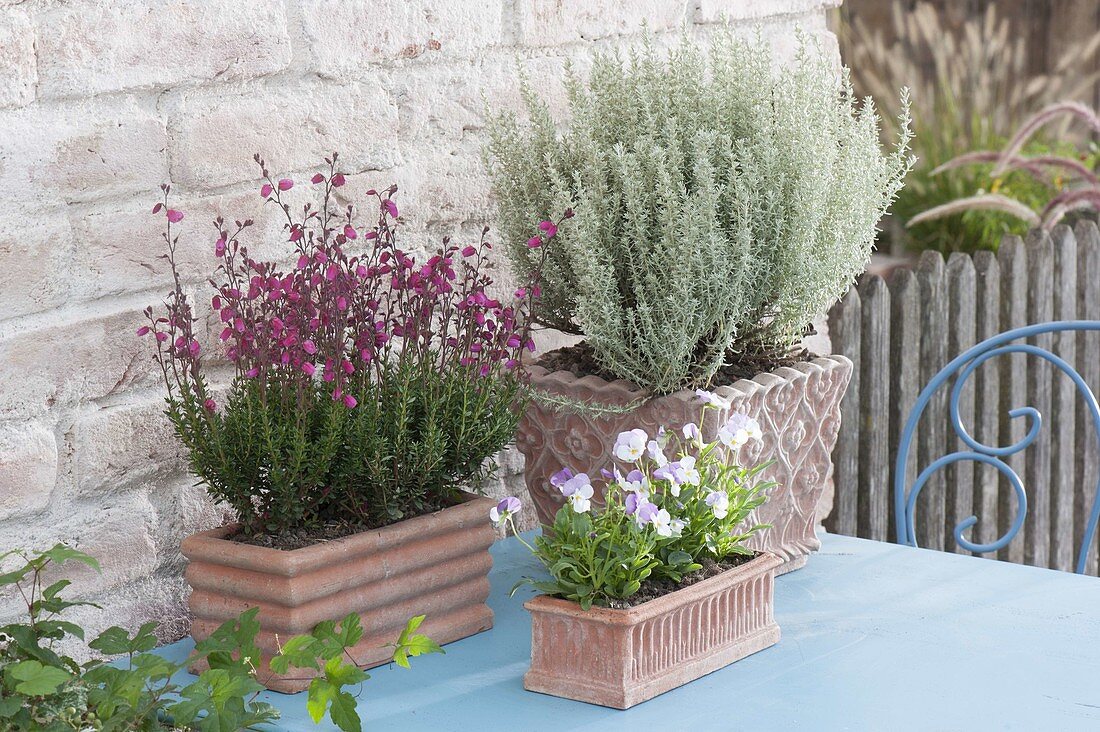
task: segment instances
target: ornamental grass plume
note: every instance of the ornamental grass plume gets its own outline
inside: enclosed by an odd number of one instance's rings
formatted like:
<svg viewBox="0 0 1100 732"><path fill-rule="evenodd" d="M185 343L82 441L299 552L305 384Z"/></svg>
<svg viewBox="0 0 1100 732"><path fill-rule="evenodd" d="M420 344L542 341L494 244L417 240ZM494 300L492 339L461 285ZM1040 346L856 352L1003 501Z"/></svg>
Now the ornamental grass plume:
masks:
<svg viewBox="0 0 1100 732"><path fill-rule="evenodd" d="M221 405L207 381L195 316L174 262L178 237L172 228L184 215L168 208L169 186L153 213L167 212L165 239L175 282L162 314L146 309L147 324L137 334L153 337L167 395L167 414L189 453L192 472L204 481L212 497L235 508L247 534L284 534L334 523L370 528L452 504L460 488L475 486L491 464L491 457L513 437L523 378L522 351L532 350L530 308L540 291L537 263L524 286L505 302L488 294L493 283L485 229L479 242L462 247L447 240L430 258L420 263L398 243L396 188L366 192L373 202L362 213L352 205L337 211L332 192L346 183L335 153L312 179L321 206L308 201L295 213L286 195L295 187L291 178L275 179L257 155L264 181L259 194L280 213L291 249L290 266L254 259L242 238L254 222L215 220L214 257L218 263L210 283L218 337L236 374ZM537 262L544 257L553 231L543 226L531 246Z"/></svg>
<svg viewBox="0 0 1100 732"><path fill-rule="evenodd" d="M741 361L762 366L789 356L813 320L841 296L868 260L880 217L894 197L912 161L904 154L909 137L904 95L896 150L887 154L880 150L878 120L871 102L857 105L846 76L804 43L796 58L776 71L760 39L745 43L726 33L706 53L685 40L663 60L649 44L627 56L596 55L587 83L570 72L567 83L571 123L559 133L547 106L527 84L523 90L531 122L522 124L510 113L494 118L486 153L507 253L520 271L531 267L535 258L524 245L528 231L549 212L571 207L577 216L561 229L543 270L545 291L534 316L541 324L586 337L601 368L659 394L708 384L722 365Z"/></svg>
<svg viewBox="0 0 1100 732"><path fill-rule="evenodd" d="M1050 105L1028 118L1000 152L989 150L975 151L950 160L933 171L933 175L968 166L995 163L993 175L1002 176L1009 172L1023 171L1048 189L1047 199L1038 213L1022 200L999 193L983 192L955 199L928 209L914 216L907 225L911 227L974 211L993 209L1002 211L1030 227L1039 226L1050 231L1069 214L1084 210L1094 215L1100 208L1100 177L1082 160L1089 160L1088 156L1081 155L1081 159L1059 154L1025 155L1025 147L1045 127L1066 118L1083 122L1092 133L1100 132L1100 116L1086 105L1073 102L1063 102Z"/></svg>
<svg viewBox="0 0 1100 732"><path fill-rule="evenodd" d="M887 113L898 113L894 90L903 85L912 89L913 151L919 160L890 211L899 224L886 229L898 246L903 244L914 251L933 249L945 252L996 248L1004 234L1026 234L1030 221L1018 218L1023 208L1041 210L1058 192L1028 170L993 171L993 161L970 158L971 165L948 167L944 164L963 155L1001 149L1018 127L1035 111L1063 99L1090 99L1100 74L1090 70L1100 46L1100 34L1042 49L1031 47L1025 23L1015 23L997 10L998 3L985 3L985 11L959 24L947 20L941 4L892 0L891 27L885 30L865 23L855 8L841 8L838 32L842 56L851 66L856 93L872 96ZM1050 137L1033 140L1027 152L1033 156L1074 151L1073 139L1064 139L1064 130L1056 130ZM943 218L930 219L922 213L963 198L975 206L942 208ZM1050 71L1036 74L1030 67L1028 59L1040 49ZM1019 206L1004 202L1004 197L1020 202ZM888 124L887 134L897 132Z"/></svg>

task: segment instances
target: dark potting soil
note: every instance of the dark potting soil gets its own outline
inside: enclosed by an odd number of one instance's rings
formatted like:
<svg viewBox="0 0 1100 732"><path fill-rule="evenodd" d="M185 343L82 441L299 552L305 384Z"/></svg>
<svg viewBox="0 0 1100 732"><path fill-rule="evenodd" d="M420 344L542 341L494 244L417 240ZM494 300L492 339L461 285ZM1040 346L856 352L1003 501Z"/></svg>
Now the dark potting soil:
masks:
<svg viewBox="0 0 1100 732"><path fill-rule="evenodd" d="M739 355L728 364L719 369L711 381L711 387L730 385L741 379L750 379L762 372L769 372L777 368L813 359L817 356L804 348L781 356L770 355L764 356ZM578 377L594 375L608 381L613 381L619 378L597 362L592 348L585 340L577 344L549 351L538 358L535 363L550 371L567 371Z"/></svg>
<svg viewBox="0 0 1100 732"><path fill-rule="evenodd" d="M356 534L390 525L399 521L378 522L346 521L330 521L323 524L274 534L261 534L249 535L239 531L223 538L239 543L281 550L290 550L299 549L347 537ZM427 507L421 513L401 517L400 521L435 512L458 504L442 501L437 505Z"/></svg>
<svg viewBox="0 0 1100 732"><path fill-rule="evenodd" d="M751 555L736 555L717 562L708 558L701 562L702 568L683 577L681 582L677 583L667 580L657 580L653 579L643 582L639 591L628 599L610 601L608 607L612 609L625 609L638 606L644 603L718 575L724 572L747 563L760 554L755 553Z"/></svg>

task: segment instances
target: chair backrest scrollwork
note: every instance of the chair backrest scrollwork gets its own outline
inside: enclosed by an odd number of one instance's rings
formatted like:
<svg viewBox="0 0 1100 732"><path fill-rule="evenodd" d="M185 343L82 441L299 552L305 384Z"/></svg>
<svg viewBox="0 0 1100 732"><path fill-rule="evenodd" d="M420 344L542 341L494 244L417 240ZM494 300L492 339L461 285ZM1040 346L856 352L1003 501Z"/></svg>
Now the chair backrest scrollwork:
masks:
<svg viewBox="0 0 1100 732"><path fill-rule="evenodd" d="M943 367L921 392L902 431L895 467L895 513L898 543L916 546L915 511L918 496L932 475L948 465L962 461L971 461L990 465L1006 477L1016 497L1017 509L1010 527L997 540L984 544L971 541L963 534L978 522L977 516L966 517L954 527L954 537L959 546L974 553L995 552L1005 547L1016 537L1024 523L1028 506L1025 488L1019 475L1003 459L1022 451L1034 442L1043 426L1043 416L1032 406L1017 407L1007 412L1010 419L1028 419L1028 432L1017 442L1004 446L985 445L975 440L960 419L959 400L968 379L985 361L1009 354L1022 353L1045 360L1072 380L1091 415L1095 438L1100 448L1100 407L1093 392L1074 367L1052 352L1031 344L1019 342L1038 335L1068 331L1100 331L1100 321L1080 320L1052 322L1027 326L1004 332L970 348ZM921 470L911 486L906 485L906 469L916 428L927 405L940 388L953 378L955 382L950 395L949 408L952 427L965 448L938 458ZM1100 477L1098 477L1076 565L1076 573L1085 573L1088 553L1094 540L1100 515ZM1047 416L1074 420L1075 414Z"/></svg>

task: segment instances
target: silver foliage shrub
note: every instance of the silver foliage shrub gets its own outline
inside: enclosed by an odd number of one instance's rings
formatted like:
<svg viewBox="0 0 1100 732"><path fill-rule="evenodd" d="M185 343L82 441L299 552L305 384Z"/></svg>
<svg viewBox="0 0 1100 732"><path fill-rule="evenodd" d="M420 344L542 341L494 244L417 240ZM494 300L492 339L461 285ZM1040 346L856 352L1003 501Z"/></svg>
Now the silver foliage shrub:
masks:
<svg viewBox="0 0 1100 732"><path fill-rule="evenodd" d="M529 123L507 113L494 118L486 151L507 251L518 271L529 271L536 254L524 246L532 227L572 206L577 214L562 226L544 272L544 292L539 319L545 325L586 336L601 366L658 394L707 383L724 362L785 356L801 338L810 322L840 297L868 260L879 219L893 199L909 166L907 114L903 112L897 149L887 153L880 148L877 115L869 100L857 105L846 76L805 43L794 61L775 71L761 41L742 42L726 34L704 52L685 40L664 59L648 44L625 59L615 55L596 56L587 83L570 71L567 84L571 123L559 133L544 101L525 83Z"/></svg>

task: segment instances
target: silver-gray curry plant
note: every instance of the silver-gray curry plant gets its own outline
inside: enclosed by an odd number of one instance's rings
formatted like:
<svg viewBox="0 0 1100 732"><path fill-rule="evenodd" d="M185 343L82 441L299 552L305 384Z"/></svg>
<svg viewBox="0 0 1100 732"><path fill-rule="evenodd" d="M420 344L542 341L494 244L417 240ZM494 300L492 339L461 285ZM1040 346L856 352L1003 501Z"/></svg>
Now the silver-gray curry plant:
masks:
<svg viewBox="0 0 1100 732"><path fill-rule="evenodd" d="M841 296L868 261L878 221L896 194L910 165L907 98L896 149L887 153L879 147L879 120L869 99L857 104L846 75L805 40L794 61L776 65L760 39L746 43L727 34L711 42L709 53L685 40L664 58L648 44L625 59L617 55L596 55L586 82L570 69L567 79L570 123L559 132L547 104L525 83L529 122L507 113L494 118L485 155L500 208L500 226L517 271L527 271L535 254L524 245L534 224L570 206L577 215L563 226L544 270L544 297L537 317L544 325L585 335L602 367L658 394L708 383L724 362L785 356L798 342L813 319Z"/></svg>

